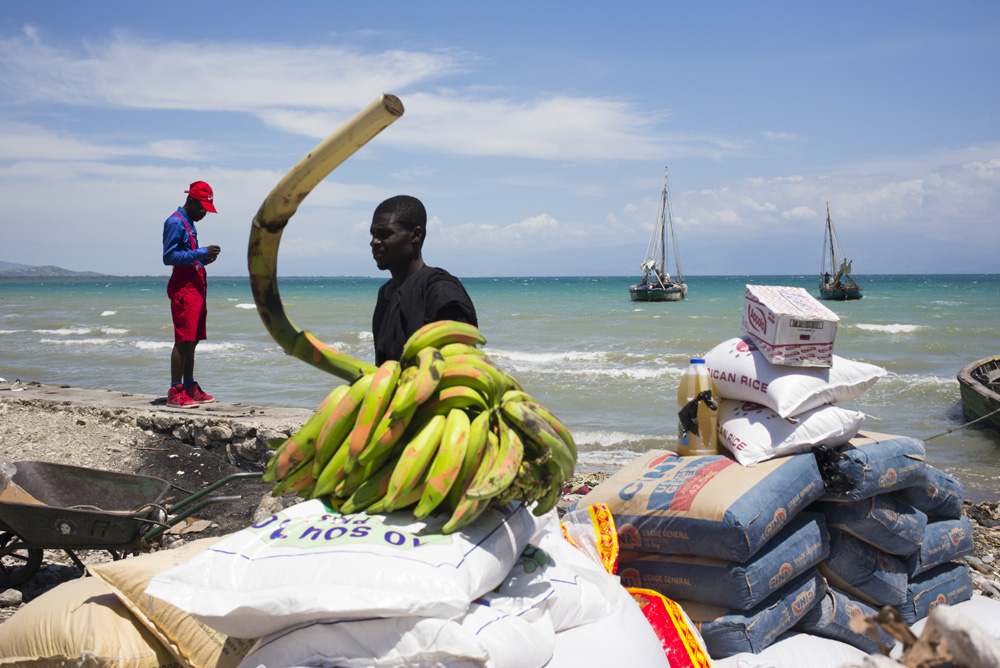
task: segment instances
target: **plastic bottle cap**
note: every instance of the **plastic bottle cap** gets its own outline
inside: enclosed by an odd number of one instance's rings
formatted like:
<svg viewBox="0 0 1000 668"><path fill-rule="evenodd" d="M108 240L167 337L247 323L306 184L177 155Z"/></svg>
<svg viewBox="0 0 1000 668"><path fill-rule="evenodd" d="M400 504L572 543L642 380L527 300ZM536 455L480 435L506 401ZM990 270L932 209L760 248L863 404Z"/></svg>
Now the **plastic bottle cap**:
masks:
<svg viewBox="0 0 1000 668"><path fill-rule="evenodd" d="M705 360L701 358L692 358L691 360L690 358L690 363L695 364L704 364Z"/></svg>

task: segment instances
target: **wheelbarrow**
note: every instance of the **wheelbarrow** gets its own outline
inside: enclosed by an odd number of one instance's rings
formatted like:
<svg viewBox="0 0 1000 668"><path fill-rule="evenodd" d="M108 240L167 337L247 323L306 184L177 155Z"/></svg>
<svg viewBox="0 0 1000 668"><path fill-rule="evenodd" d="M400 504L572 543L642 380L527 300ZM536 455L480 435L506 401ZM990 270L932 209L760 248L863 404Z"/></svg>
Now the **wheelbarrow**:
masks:
<svg viewBox="0 0 1000 668"><path fill-rule="evenodd" d="M261 477L259 472L243 472L227 476L192 494L159 478L99 470L83 467L36 461L23 461L14 463L17 470L7 487L0 491L0 589L15 587L30 580L41 566L44 549L63 550L83 573L86 568L73 550L107 550L115 561L123 558L145 541L151 540L210 504L241 500L241 496L210 496L212 492L238 478ZM189 496L170 506L161 505L172 487Z"/></svg>

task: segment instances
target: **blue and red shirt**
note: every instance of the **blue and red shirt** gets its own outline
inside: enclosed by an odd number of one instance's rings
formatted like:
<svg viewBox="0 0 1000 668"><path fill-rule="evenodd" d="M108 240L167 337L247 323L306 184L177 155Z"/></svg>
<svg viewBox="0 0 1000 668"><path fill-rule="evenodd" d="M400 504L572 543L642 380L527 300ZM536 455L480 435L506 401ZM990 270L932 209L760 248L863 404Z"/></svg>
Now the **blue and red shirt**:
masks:
<svg viewBox="0 0 1000 668"><path fill-rule="evenodd" d="M202 260L208 257L207 249L198 247L196 227L183 207L179 207L176 211L167 218L164 224L163 237L163 263L174 267L195 266L202 266Z"/></svg>

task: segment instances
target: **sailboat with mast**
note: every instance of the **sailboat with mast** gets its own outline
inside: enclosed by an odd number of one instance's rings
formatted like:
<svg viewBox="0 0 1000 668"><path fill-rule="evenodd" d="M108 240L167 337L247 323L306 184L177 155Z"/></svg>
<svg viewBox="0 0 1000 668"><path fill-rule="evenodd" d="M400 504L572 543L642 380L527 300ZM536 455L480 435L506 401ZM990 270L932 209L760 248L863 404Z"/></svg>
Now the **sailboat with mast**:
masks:
<svg viewBox="0 0 1000 668"><path fill-rule="evenodd" d="M645 258L639 266L644 275L639 283L630 286L630 296L632 301L647 301L654 302L683 300L687 293L687 287L682 276L673 224L669 193L667 168L665 168L664 181L658 210L657 219ZM666 270L666 249L668 232L673 250L676 273L676 280Z"/></svg>
<svg viewBox="0 0 1000 668"><path fill-rule="evenodd" d="M827 203L827 216L823 255L819 288L820 298L824 300L852 300L862 298L862 287L855 282L851 277L852 262L846 260L841 249L833 223L828 202Z"/></svg>

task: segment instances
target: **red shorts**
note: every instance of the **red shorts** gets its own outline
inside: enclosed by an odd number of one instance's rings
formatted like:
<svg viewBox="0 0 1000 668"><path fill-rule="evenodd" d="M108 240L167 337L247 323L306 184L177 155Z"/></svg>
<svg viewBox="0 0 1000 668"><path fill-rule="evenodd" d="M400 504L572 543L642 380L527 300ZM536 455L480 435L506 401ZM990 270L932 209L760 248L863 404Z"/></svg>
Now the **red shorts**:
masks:
<svg viewBox="0 0 1000 668"><path fill-rule="evenodd" d="M175 267L167 286L167 292L170 302L176 342L200 341L206 339L207 305L206 301L207 289L206 273L203 267L195 266Z"/></svg>

